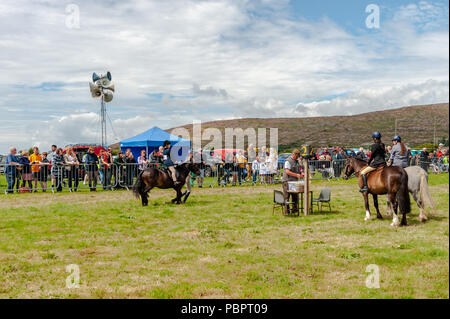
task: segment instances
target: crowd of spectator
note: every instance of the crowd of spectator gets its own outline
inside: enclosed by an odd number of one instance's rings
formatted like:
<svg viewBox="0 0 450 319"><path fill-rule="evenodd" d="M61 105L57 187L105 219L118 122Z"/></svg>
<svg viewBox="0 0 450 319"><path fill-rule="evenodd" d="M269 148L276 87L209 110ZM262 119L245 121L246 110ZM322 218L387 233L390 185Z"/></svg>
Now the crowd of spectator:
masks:
<svg viewBox="0 0 450 319"><path fill-rule="evenodd" d="M100 150L98 155L94 153L94 148L90 147L85 155L81 158L74 151L72 147L68 146L64 149L52 145L51 151L40 153L39 148L35 146L31 154L24 150L18 155L15 147L10 147L10 152L6 157L5 173L8 192L18 191L23 188L36 192L39 184L44 193L47 189L47 184L50 176L51 186L61 193L63 187L67 187L72 192L77 192L80 182L89 187L92 192L96 190L97 184L101 184L104 190L112 190L112 188L130 187L133 183L134 177L141 171L150 166L163 167L163 146L157 148L147 156L146 151L142 151L136 161L130 149L124 153L120 151L117 156L113 156L110 148ZM279 180L282 167L276 149L264 147L257 148L250 144L246 150L238 150L219 153L212 151L191 151L191 156L200 166L200 176L191 178L191 187L196 180L198 187L203 187L206 170L222 186L246 183L259 184L273 184ZM337 146L333 148L324 148L313 154L309 162L311 174L321 173L323 179L332 176L340 176L343 168L343 162L347 156L352 156L367 160L370 156L370 152L361 147L358 151L350 150ZM449 151L441 143L435 152L428 152L426 148L414 155L408 149L408 157L409 165L419 165L427 171L431 168L433 172L448 172L449 166ZM386 161L390 159L391 146L387 146ZM300 156L299 161L303 164L303 160ZM210 167L215 167L213 172Z"/></svg>

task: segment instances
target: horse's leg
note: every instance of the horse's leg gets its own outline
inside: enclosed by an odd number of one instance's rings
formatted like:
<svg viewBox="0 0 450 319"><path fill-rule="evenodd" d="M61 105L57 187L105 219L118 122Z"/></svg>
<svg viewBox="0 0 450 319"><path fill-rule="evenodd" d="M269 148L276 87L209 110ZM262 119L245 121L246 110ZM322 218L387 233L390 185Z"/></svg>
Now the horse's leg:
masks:
<svg viewBox="0 0 450 319"><path fill-rule="evenodd" d="M186 186L187 190L185 192L184 191L182 195L183 199L182 202L185 203L191 192L190 177L189 173L188 176L186 178Z"/></svg>
<svg viewBox="0 0 450 319"><path fill-rule="evenodd" d="M406 215L404 212L402 215L401 226L406 226L407 224L407 220Z"/></svg>
<svg viewBox="0 0 450 319"><path fill-rule="evenodd" d="M150 186L146 188L145 188L142 194L141 193L142 205L144 206L148 206L148 192L154 187Z"/></svg>
<svg viewBox="0 0 450 319"><path fill-rule="evenodd" d="M181 204L181 198L182 196L181 187L179 187L175 189L177 193L177 195L175 199L176 204Z"/></svg>
<svg viewBox="0 0 450 319"><path fill-rule="evenodd" d="M412 194L413 197L416 202L417 206L418 206L420 211L419 220L422 222L426 221L427 219L424 209L424 205L419 196L417 191L412 192Z"/></svg>
<svg viewBox="0 0 450 319"><path fill-rule="evenodd" d="M383 219L383 218L379 210L378 201L378 196L375 194L371 195L373 196L374 205L376 209L377 213L377 218L379 219Z"/></svg>
<svg viewBox="0 0 450 319"><path fill-rule="evenodd" d="M387 211L386 216L388 217L392 216L392 206L389 200L389 195L386 195L387 203Z"/></svg>
<svg viewBox="0 0 450 319"><path fill-rule="evenodd" d="M365 204L366 214L364 220L366 221L370 220L371 215L369 205L368 194L369 193L366 192L362 193L364 198Z"/></svg>
<svg viewBox="0 0 450 319"><path fill-rule="evenodd" d="M397 212L398 207L398 203L396 198L396 194L389 193L388 198L389 196L390 205L393 209L393 220L391 224L391 226L399 226L400 223L399 222Z"/></svg>
<svg viewBox="0 0 450 319"><path fill-rule="evenodd" d="M188 198L190 194L190 192L184 192L186 193L182 196L184 196L183 201L184 204Z"/></svg>

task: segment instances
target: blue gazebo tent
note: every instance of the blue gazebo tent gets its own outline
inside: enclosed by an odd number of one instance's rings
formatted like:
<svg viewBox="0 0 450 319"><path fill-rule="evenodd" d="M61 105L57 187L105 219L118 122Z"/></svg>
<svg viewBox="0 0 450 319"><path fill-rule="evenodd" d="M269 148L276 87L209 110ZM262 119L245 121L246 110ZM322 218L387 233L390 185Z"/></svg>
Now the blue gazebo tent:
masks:
<svg viewBox="0 0 450 319"><path fill-rule="evenodd" d="M140 155L141 150L146 150L147 158L151 152L156 149L163 145L163 141L167 140L171 141L171 146L182 146L185 150L182 152L186 154L186 148L189 149L191 145L191 141L179 137L171 134L155 126L148 130L133 137L124 140L120 142L120 149L124 152L129 148L136 160ZM180 156L182 151L180 149Z"/></svg>

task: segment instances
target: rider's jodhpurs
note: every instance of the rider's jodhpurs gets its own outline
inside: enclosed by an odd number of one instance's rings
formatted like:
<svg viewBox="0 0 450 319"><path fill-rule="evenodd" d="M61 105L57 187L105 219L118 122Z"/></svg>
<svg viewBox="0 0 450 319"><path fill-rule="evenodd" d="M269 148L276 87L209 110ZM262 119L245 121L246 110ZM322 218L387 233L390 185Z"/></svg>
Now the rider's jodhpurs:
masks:
<svg viewBox="0 0 450 319"><path fill-rule="evenodd" d="M176 182L177 182L175 168L174 166L169 166L168 169L170 170L172 177L173 181Z"/></svg>

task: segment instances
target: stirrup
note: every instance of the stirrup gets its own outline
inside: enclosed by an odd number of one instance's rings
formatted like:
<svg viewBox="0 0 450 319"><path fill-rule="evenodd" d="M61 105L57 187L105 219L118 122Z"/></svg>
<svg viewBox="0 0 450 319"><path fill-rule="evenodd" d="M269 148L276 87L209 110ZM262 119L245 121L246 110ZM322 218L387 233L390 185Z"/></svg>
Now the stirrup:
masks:
<svg viewBox="0 0 450 319"><path fill-rule="evenodd" d="M362 194L363 193L368 192L369 191L368 187L364 187L359 190Z"/></svg>

